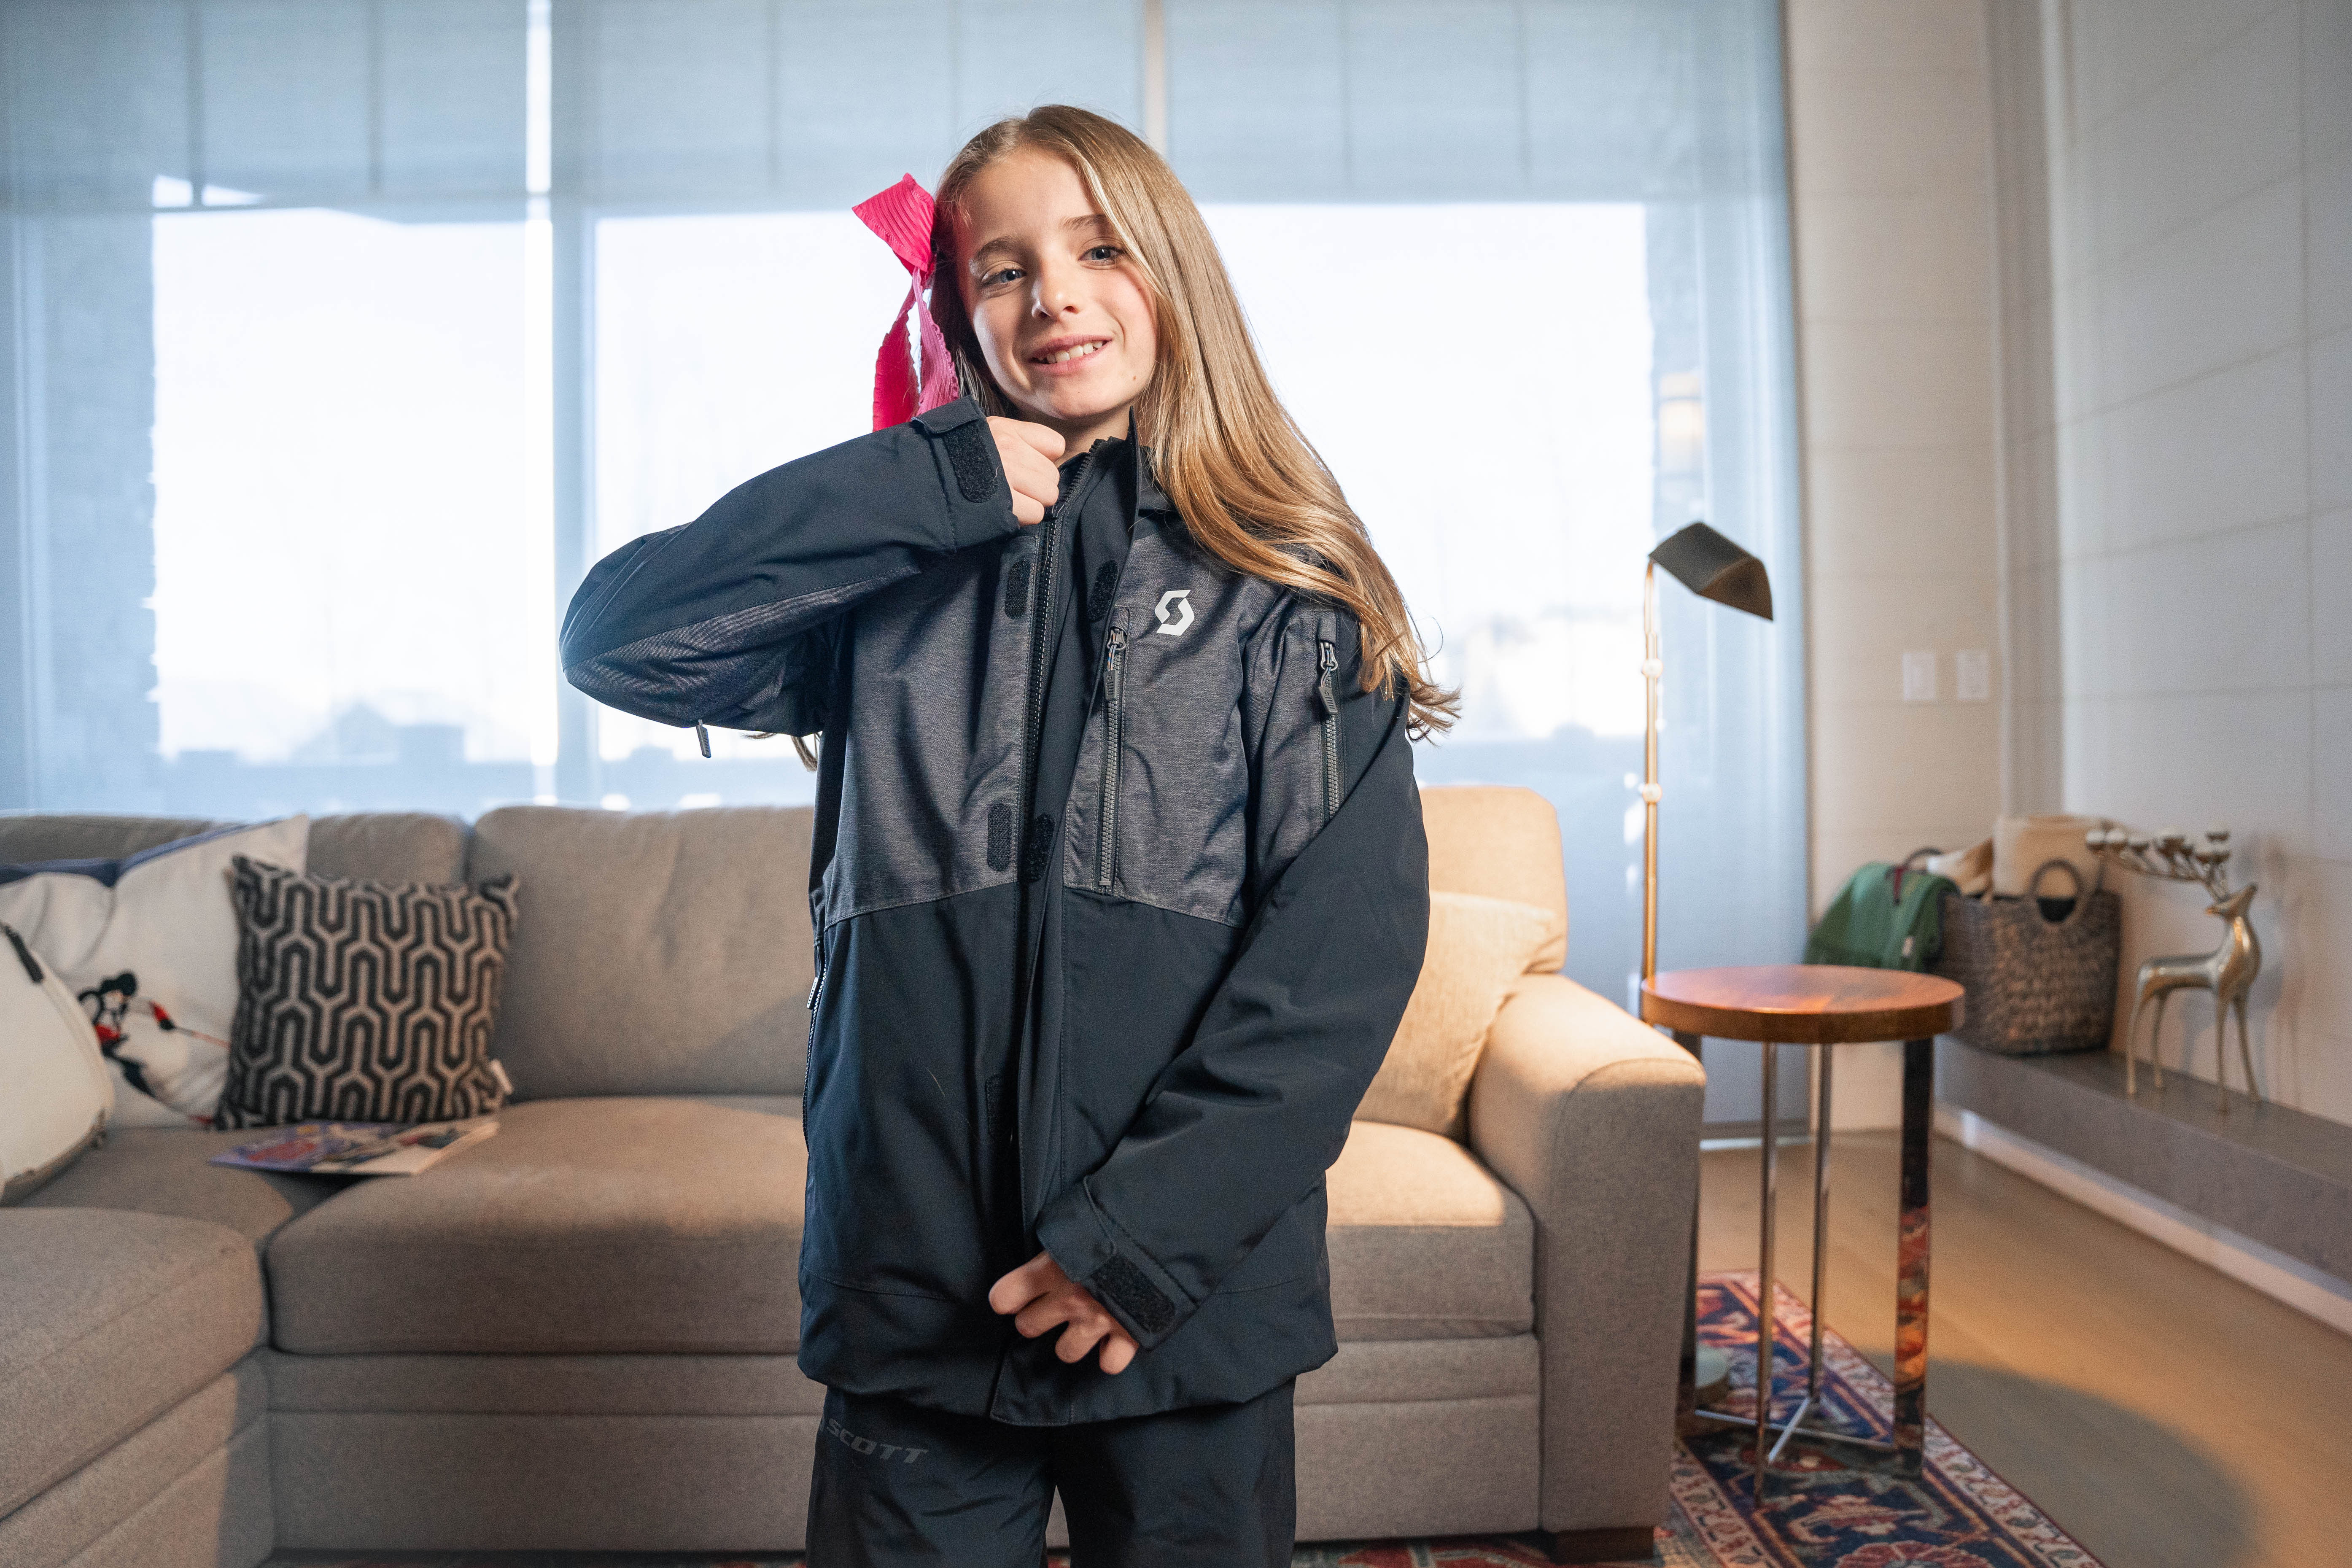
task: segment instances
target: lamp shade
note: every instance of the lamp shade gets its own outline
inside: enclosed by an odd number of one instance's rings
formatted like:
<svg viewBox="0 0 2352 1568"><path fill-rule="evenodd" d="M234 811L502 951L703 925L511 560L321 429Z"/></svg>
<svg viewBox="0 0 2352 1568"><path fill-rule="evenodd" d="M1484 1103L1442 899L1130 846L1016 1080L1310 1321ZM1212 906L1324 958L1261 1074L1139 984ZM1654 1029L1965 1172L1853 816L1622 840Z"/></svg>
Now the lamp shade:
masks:
<svg viewBox="0 0 2352 1568"><path fill-rule="evenodd" d="M1693 522L1658 544L1647 558L1700 596L1770 621L1774 614L1767 569L1761 561L1704 522Z"/></svg>

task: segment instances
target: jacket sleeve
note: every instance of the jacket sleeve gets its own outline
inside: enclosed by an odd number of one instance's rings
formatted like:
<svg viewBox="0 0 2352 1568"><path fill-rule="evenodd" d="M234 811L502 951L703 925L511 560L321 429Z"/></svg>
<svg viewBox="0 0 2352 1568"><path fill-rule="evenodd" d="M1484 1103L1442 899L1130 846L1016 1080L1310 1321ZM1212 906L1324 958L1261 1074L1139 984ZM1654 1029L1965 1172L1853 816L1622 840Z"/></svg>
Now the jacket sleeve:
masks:
<svg viewBox="0 0 2352 1568"><path fill-rule="evenodd" d="M859 600L918 573L936 555L1012 534L1017 526L992 437L976 404L965 397L917 418L785 464L738 486L691 523L641 537L599 561L574 594L560 633L565 678L603 704L659 722L807 734L824 728L824 674L837 619Z"/></svg>
<svg viewBox="0 0 2352 1568"><path fill-rule="evenodd" d="M1041 1246L1148 1350L1175 1332L1290 1208L1313 1191L1343 1148L1353 1114L1384 1058L1418 977L1428 930L1427 853L1402 700L1357 689L1353 626L1339 616L1345 654L1329 684L1338 700L1343 797L1326 821L1321 722L1325 713L1311 612L1304 613L1309 635L1282 658L1271 698L1251 720L1259 795L1252 828L1262 888L1240 952L1187 1047L1160 1074L1138 1117L1100 1167L1045 1205L1037 1227ZM1294 818L1308 809L1320 830L1301 836Z"/></svg>

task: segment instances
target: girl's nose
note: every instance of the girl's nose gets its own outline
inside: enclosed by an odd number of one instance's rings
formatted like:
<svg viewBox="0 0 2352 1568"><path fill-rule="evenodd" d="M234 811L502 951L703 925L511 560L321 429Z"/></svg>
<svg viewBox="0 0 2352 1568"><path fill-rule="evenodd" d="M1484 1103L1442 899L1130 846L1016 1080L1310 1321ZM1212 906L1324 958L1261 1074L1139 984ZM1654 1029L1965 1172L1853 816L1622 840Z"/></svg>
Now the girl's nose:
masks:
<svg viewBox="0 0 2352 1568"><path fill-rule="evenodd" d="M1048 265L1040 268L1036 276L1035 302L1038 313L1048 318L1079 307L1076 290L1076 279L1062 267Z"/></svg>

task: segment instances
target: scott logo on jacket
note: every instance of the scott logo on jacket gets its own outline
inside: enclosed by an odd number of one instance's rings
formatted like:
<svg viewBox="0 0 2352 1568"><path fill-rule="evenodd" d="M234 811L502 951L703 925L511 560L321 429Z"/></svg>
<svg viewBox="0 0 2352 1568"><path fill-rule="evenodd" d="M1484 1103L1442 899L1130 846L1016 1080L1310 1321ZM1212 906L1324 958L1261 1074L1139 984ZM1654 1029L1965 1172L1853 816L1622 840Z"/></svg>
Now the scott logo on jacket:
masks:
<svg viewBox="0 0 2352 1568"><path fill-rule="evenodd" d="M1190 601L1191 588L1174 588L1162 594L1152 612L1159 624L1158 635L1181 636L1193 624L1194 613Z"/></svg>

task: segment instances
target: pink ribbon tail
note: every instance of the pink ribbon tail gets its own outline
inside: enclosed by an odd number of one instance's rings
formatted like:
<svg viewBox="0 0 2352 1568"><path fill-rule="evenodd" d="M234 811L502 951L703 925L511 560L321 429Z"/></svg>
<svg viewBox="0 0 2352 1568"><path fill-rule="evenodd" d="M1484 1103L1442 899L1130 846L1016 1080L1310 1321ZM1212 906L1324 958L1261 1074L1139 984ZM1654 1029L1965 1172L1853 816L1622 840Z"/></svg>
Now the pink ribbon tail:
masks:
<svg viewBox="0 0 2352 1568"><path fill-rule="evenodd" d="M876 430L902 423L959 396L958 382L944 337L925 303L923 290L932 280L930 241L934 215L932 197L908 174L896 184L854 207L855 215L888 245L913 279L909 291L878 350L875 374L873 416ZM915 341L909 344L907 329L910 312L916 321Z"/></svg>

